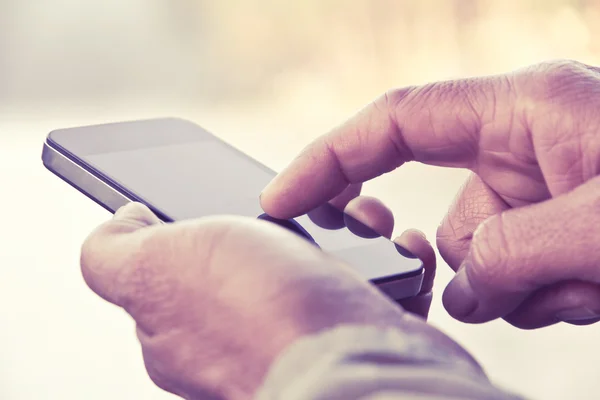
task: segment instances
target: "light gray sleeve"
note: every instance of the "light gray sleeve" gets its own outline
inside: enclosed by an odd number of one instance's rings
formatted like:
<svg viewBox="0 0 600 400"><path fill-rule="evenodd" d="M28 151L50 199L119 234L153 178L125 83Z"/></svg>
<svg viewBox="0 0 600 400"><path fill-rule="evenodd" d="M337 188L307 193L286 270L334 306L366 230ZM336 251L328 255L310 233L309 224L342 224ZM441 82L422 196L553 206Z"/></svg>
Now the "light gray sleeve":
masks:
<svg viewBox="0 0 600 400"><path fill-rule="evenodd" d="M262 387L257 394L255 400L451 400L515 400L520 398L503 391L492 385L479 366L468 360L452 355L432 341L415 334L407 334L395 329L384 330L372 327L361 327L345 326L300 340L286 349L272 367Z"/></svg>

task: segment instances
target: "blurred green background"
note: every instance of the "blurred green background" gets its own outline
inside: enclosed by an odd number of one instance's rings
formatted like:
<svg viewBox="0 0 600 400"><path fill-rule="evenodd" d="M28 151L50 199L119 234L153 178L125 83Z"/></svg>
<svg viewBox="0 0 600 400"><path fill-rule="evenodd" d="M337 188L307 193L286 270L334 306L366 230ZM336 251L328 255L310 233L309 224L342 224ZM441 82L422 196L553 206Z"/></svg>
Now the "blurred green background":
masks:
<svg viewBox="0 0 600 400"><path fill-rule="evenodd" d="M600 0L420 0L308 0L293 2L282 0L102 0L0 0L0 204L3 214L3 227L0 231L0 398L8 400L39 399L166 399L171 397L153 386L146 377L130 320L89 293L79 275L77 258L80 243L88 232L108 215L43 169L40 159L41 146L48 131L63 127L149 117L176 116L191 119L273 168L281 169L303 146L388 89L443 79L505 72L547 59L570 58L600 66ZM600 384L597 377L599 327L558 326L534 332L519 331L500 321L480 326L463 325L449 318L441 306L439 296L452 274L441 262L431 320L474 353L497 383L536 399L594 399L600 397ZM415 226L433 237L437 226L466 172L409 165L366 186L367 193L379 196L395 211L399 230Z"/></svg>

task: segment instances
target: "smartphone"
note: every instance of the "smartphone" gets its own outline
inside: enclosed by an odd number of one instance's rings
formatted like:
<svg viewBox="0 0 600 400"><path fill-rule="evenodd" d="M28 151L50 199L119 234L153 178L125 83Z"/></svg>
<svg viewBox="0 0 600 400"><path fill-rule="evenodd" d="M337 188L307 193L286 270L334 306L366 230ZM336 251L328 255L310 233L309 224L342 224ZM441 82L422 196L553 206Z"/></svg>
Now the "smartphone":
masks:
<svg viewBox="0 0 600 400"><path fill-rule="evenodd" d="M46 168L88 197L112 213L130 201L142 202L166 223L212 215L238 215L270 221L301 236L322 250L343 260L392 299L399 300L419 294L424 273L422 261L388 239L373 233L367 226L329 204L322 205L319 212L351 222L331 229L324 228L308 215L284 221L267 216L259 205L260 192L274 176L275 172L193 123L181 119L165 118L62 129L49 133L43 147L42 160ZM362 236L353 232L371 232Z"/></svg>

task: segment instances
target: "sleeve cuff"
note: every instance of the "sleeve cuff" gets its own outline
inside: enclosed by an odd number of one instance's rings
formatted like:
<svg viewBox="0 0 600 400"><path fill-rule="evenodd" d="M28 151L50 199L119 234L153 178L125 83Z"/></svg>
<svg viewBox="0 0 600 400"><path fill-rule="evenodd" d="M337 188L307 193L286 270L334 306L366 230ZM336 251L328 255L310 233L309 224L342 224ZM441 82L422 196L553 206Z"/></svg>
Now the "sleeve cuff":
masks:
<svg viewBox="0 0 600 400"><path fill-rule="evenodd" d="M375 395L391 392L418 395L425 399L475 398L480 399L516 399L494 388L477 364L453 354L422 335L404 333L396 329L383 329L365 326L342 326L334 329L300 339L285 350L274 363L256 397L257 400L272 400L371 399Z"/></svg>

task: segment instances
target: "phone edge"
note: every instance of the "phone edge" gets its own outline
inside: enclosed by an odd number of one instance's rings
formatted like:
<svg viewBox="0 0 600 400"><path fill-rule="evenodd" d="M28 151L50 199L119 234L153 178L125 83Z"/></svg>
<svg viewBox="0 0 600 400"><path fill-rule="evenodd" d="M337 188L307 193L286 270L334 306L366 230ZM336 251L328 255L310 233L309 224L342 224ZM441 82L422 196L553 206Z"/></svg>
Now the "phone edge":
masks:
<svg viewBox="0 0 600 400"><path fill-rule="evenodd" d="M113 213L121 207L133 200L122 194L95 175L78 164L69 158L46 141L44 144L42 154L42 162L47 169L62 180L108 211Z"/></svg>

